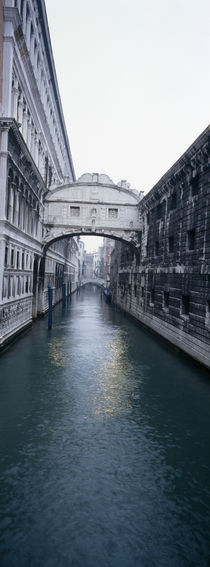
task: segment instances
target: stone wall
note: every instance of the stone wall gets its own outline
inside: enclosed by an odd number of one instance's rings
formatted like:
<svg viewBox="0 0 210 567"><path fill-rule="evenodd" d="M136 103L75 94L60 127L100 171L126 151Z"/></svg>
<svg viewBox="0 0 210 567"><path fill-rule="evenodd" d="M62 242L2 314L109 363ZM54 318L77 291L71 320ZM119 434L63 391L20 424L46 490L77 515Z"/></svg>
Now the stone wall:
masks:
<svg viewBox="0 0 210 567"><path fill-rule="evenodd" d="M139 205L142 222L141 249L140 264L138 268L135 258L129 258L129 252L121 246L116 298L116 302L124 309L143 323L204 365L210 366L210 255L210 196L209 151L210 129L205 131L144 198Z"/></svg>

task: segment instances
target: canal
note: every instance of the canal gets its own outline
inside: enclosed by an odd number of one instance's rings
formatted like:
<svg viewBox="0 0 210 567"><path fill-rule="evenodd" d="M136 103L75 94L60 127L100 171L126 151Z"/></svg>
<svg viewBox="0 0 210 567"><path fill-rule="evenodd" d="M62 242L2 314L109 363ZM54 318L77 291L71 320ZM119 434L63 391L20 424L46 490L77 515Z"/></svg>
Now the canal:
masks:
<svg viewBox="0 0 210 567"><path fill-rule="evenodd" d="M31 330L0 356L0 453L0 566L6 567L207 567L210 554L209 529L210 456L209 447L210 415L210 383L205 372L178 354L170 350L157 339L139 327L121 312L101 301L100 292L93 289L74 296L70 305L63 309L59 304L53 314L53 328L48 332L46 318L36 322Z"/></svg>

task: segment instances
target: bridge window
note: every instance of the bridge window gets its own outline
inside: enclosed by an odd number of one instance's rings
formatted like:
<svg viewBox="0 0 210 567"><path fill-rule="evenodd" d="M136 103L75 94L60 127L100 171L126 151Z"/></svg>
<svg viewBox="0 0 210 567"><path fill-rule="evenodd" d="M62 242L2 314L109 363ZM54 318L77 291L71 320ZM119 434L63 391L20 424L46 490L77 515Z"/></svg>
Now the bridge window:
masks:
<svg viewBox="0 0 210 567"><path fill-rule="evenodd" d="M108 217L111 218L117 218L118 216L118 209L114 208L109 208L108 211Z"/></svg>
<svg viewBox="0 0 210 567"><path fill-rule="evenodd" d="M79 217L80 215L80 207L74 206L70 206L70 212L71 216L75 217Z"/></svg>

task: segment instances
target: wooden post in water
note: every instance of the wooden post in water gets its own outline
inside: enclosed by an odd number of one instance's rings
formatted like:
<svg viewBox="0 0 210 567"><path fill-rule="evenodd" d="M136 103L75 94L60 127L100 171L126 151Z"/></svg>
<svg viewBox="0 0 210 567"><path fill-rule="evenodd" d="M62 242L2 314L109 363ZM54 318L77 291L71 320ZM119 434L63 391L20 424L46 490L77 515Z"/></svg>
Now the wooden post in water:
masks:
<svg viewBox="0 0 210 567"><path fill-rule="evenodd" d="M48 329L51 329L52 327L52 316L53 298L53 289L49 284L48 289L48 302L49 306L48 317Z"/></svg>
<svg viewBox="0 0 210 567"><path fill-rule="evenodd" d="M66 303L66 285L64 282L62 285L62 306L65 307Z"/></svg>

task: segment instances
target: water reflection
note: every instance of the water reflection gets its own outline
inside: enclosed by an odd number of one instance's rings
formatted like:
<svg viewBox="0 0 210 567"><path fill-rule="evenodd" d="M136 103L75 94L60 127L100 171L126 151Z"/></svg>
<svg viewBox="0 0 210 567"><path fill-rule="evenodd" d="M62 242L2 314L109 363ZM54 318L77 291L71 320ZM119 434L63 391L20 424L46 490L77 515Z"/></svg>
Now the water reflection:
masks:
<svg viewBox="0 0 210 567"><path fill-rule="evenodd" d="M97 372L98 387L94 401L95 409L95 414L103 416L106 415L111 417L122 412L127 409L132 409L132 402L134 387L134 378L133 380L134 368L132 363L128 358L128 353L127 334L121 331L106 342L105 346L107 357L101 364Z"/></svg>
<svg viewBox="0 0 210 567"><path fill-rule="evenodd" d="M49 358L49 362L54 366L62 368L67 368L70 362L71 358L70 354L66 351L65 347L65 343L63 338L57 339L59 338L54 337L49 343L49 352L48 354Z"/></svg>

